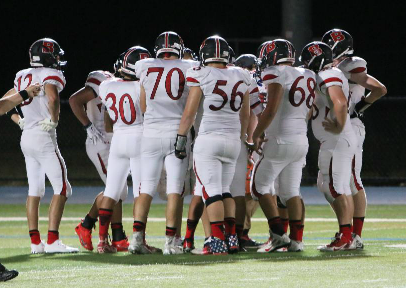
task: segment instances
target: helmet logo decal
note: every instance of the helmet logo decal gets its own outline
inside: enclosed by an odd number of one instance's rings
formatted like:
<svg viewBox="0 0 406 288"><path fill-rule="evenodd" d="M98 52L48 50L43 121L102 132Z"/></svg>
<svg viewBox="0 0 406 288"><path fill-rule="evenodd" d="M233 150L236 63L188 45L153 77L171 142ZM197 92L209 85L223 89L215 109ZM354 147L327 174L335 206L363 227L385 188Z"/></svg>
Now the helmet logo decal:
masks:
<svg viewBox="0 0 406 288"><path fill-rule="evenodd" d="M312 54L310 55L316 56L320 56L323 52L321 48L320 48L318 44L315 44L311 46L308 49L308 51Z"/></svg>
<svg viewBox="0 0 406 288"><path fill-rule="evenodd" d="M276 47L274 41L272 41L272 42L265 45L262 50L261 53L260 57L262 58L264 55L264 49L266 54L267 54L274 50L275 50Z"/></svg>
<svg viewBox="0 0 406 288"><path fill-rule="evenodd" d="M140 60L144 59L149 58L149 54L147 53L139 53L140 59Z"/></svg>
<svg viewBox="0 0 406 288"><path fill-rule="evenodd" d="M54 51L54 44L53 42L43 41L42 53L53 53Z"/></svg>
<svg viewBox="0 0 406 288"><path fill-rule="evenodd" d="M332 32L330 35L331 37L334 41L335 42L339 42L344 40L345 38L345 37L341 31L334 31L336 32Z"/></svg>

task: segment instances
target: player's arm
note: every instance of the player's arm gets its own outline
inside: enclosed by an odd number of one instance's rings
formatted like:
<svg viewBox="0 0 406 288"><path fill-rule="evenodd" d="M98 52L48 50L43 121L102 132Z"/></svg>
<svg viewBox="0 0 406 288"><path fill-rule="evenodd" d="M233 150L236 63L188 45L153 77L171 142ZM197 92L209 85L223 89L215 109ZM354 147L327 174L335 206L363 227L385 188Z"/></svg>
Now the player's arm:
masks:
<svg viewBox="0 0 406 288"><path fill-rule="evenodd" d="M104 121L105 131L108 133L112 133L113 131L113 122L109 115L107 111L105 111L104 114Z"/></svg>
<svg viewBox="0 0 406 288"><path fill-rule="evenodd" d="M257 126L253 134L253 141L255 149L259 155L262 142L267 141L261 138L263 134L274 118L277 112L283 97L283 88L281 84L277 83L272 83L268 85L268 102L266 107L262 114L259 117Z"/></svg>
<svg viewBox="0 0 406 288"><path fill-rule="evenodd" d="M258 119L257 114L256 116L254 112L251 108L250 112L249 125L248 123L247 133L248 137L247 138L247 142L252 143L253 141L253 133L256 127L258 122Z"/></svg>
<svg viewBox="0 0 406 288"><path fill-rule="evenodd" d="M361 113L369 107L373 103L382 97L387 94L387 90L385 86L374 77L364 72L360 73L352 73L350 79L352 81L358 84L371 91L367 96L358 103L355 108L356 113Z"/></svg>
<svg viewBox="0 0 406 288"><path fill-rule="evenodd" d="M72 110L77 119L81 122L81 124L85 127L90 124L91 121L89 119L86 113L85 108L85 104L94 99L95 97L95 93L91 87L87 86L86 86L73 94L69 99L69 103Z"/></svg>
<svg viewBox="0 0 406 288"><path fill-rule="evenodd" d="M347 100L341 87L339 86L331 86L326 89L330 98L333 103L333 108L336 118L334 121L326 117L322 124L325 130L334 134L340 134L344 128L347 117L348 110L347 105Z"/></svg>
<svg viewBox="0 0 406 288"><path fill-rule="evenodd" d="M247 91L244 95L242 100L243 100L241 109L240 110L241 133L241 138L244 142L246 139L246 137L245 137L248 131L248 129L250 118L250 100L249 91Z"/></svg>
<svg viewBox="0 0 406 288"><path fill-rule="evenodd" d="M144 88L143 85L140 85L140 107L143 115L145 113L146 109L146 93Z"/></svg>
<svg viewBox="0 0 406 288"><path fill-rule="evenodd" d="M60 104L59 93L56 85L51 84L47 83L49 84L45 84L45 93L48 97L49 103L49 110L51 117L51 121L55 123L58 123L59 119L60 108Z"/></svg>
<svg viewBox="0 0 406 288"><path fill-rule="evenodd" d="M41 86L37 83L33 84L35 85L31 85L24 90L18 92L13 88L8 91L0 100L0 115L3 115L9 111L13 108L20 104L24 101L30 98L37 96L40 90Z"/></svg>
<svg viewBox="0 0 406 288"><path fill-rule="evenodd" d="M186 157L186 150L187 134L194 122L200 102L202 95L202 89L198 86L192 86L190 88L188 97L184 111L181 118L180 127L179 127L175 145L175 153L176 157L182 159Z"/></svg>

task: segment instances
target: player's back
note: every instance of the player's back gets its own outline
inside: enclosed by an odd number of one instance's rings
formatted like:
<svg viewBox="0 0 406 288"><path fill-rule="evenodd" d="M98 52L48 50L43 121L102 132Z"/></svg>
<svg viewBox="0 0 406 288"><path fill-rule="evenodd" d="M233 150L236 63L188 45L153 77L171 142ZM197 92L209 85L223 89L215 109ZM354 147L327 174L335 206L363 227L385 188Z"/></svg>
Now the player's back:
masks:
<svg viewBox="0 0 406 288"><path fill-rule="evenodd" d="M113 128L114 132L118 131L129 132L138 132L142 131L143 118L140 106L140 86L139 81L131 81L118 78L114 78L102 82L99 88L99 96L104 105L105 105L110 117L114 124Z"/></svg>
<svg viewBox="0 0 406 288"><path fill-rule="evenodd" d="M98 70L90 73L89 74L86 80L85 86L92 88L96 96L93 100L89 101L86 105L86 113L89 119L96 127L100 131L105 132L104 117L104 113L105 109L99 97L99 88L102 82L108 79L115 78L110 72Z"/></svg>
<svg viewBox="0 0 406 288"><path fill-rule="evenodd" d="M196 67L188 70L187 79L189 86L200 86L203 92L203 113L199 131L199 135L209 134L210 133L231 135L236 137L240 137L241 125L239 115L244 94L247 92L251 82L251 77L248 72L238 67L229 67L222 69L207 66L205 67Z"/></svg>
<svg viewBox="0 0 406 288"><path fill-rule="evenodd" d="M335 120L336 116L333 109L333 103L328 94L327 89L332 86L341 86L348 103L349 95L349 89L348 80L340 70L336 68L329 68L319 72L317 76L317 85L318 87L315 101L313 106L312 125L312 129L315 136L321 143L327 140L337 140L341 137L345 137L345 135L353 135L353 130L350 121L349 115L347 110L347 119L344 128L340 134L335 134L325 131L322 123L326 117L330 118L331 120Z"/></svg>
<svg viewBox="0 0 406 288"><path fill-rule="evenodd" d="M306 118L315 98L316 81L316 77L315 73L307 69L303 68L294 67L286 65L275 65L267 68L263 71L262 76L263 82L265 86L273 83L277 83L281 85L283 89L283 95L274 119L267 129L267 136L277 138L281 144L288 143L307 143L307 123Z"/></svg>
<svg viewBox="0 0 406 288"><path fill-rule="evenodd" d="M136 74L145 90L146 94L146 103L147 107L145 113L145 128L152 127L160 127L164 125L174 125L173 131L176 131L180 122L183 111L185 107L189 89L185 84L187 69L197 66L198 62L194 61L177 59L173 60L168 60L148 58L137 62L135 70Z"/></svg>
<svg viewBox="0 0 406 288"><path fill-rule="evenodd" d="M52 84L57 87L58 92L62 91L66 83L63 73L61 71L51 68L39 67L37 68L30 68L19 71L16 75L14 82L14 88L18 91L20 91L35 83L39 83L43 85ZM49 110L49 99L45 92L45 87L43 87L37 97L31 98L25 101L21 105L21 109L23 113L25 121L24 130L31 130L29 129L41 130L39 122L47 118L51 118ZM55 128L50 132L55 131Z"/></svg>

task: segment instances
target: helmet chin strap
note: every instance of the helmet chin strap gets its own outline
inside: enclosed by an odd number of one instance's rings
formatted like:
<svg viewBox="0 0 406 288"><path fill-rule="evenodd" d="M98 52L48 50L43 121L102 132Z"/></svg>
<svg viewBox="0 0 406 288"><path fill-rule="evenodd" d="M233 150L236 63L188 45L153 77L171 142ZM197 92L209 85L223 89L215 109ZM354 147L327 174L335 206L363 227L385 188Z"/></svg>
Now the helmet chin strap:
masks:
<svg viewBox="0 0 406 288"><path fill-rule="evenodd" d="M347 54L352 55L354 51L353 48L351 51L350 48L348 48L345 50L340 54L334 58L334 60L339 58Z"/></svg>
<svg viewBox="0 0 406 288"><path fill-rule="evenodd" d="M325 59L323 58L319 67L318 71L319 71L323 68L323 64Z"/></svg>

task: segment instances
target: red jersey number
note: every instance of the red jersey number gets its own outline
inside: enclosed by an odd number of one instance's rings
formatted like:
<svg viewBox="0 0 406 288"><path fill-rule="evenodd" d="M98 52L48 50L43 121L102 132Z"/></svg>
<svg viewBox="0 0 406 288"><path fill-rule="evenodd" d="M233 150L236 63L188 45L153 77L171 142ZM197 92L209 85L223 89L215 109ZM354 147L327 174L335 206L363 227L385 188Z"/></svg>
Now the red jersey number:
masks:
<svg viewBox="0 0 406 288"><path fill-rule="evenodd" d="M294 107L298 107L306 100L306 105L309 109L312 107L315 97L315 93L316 83L315 79L311 78L307 78L307 87L309 94L307 98L307 100L306 97L306 93L303 88L299 87L298 86L300 80L304 79L304 76L300 76L294 81L289 92L289 101ZM296 102L295 101L295 95L297 91L299 91L301 95L300 101Z"/></svg>
<svg viewBox="0 0 406 288"><path fill-rule="evenodd" d="M243 83L243 81L239 81L234 85L232 90L230 103L230 107L234 112L238 112L241 108L244 94L240 91L237 91L238 87ZM217 80L216 84L212 92L212 93L220 95L223 99L223 101L221 105L217 107L212 104L208 107L213 111L218 111L222 109L226 104L228 101L228 96L225 91L218 87L221 86L226 86L228 81L224 80ZM240 97L241 101L239 107L236 107L235 104L236 97Z"/></svg>
<svg viewBox="0 0 406 288"><path fill-rule="evenodd" d="M173 100L179 100L181 97L184 91L185 83L185 77L181 69L180 69L176 67L170 70L167 75L165 79L165 87L167 95ZM151 94L150 98L152 101L155 97L157 89L162 77L164 71L164 67L150 67L147 72L147 76L151 73L158 73L155 83L154 87ZM177 72L179 79L179 88L176 96L173 95L172 90L172 79L174 72Z"/></svg>
<svg viewBox="0 0 406 288"><path fill-rule="evenodd" d="M118 111L116 107L117 100L116 95L113 93L109 93L106 97L106 101L107 101L112 98L112 104L109 108L112 112L113 110L114 116L113 123L116 123L119 115L122 121L122 122L128 125L130 125L134 123L136 119L136 115L135 106L133 101L131 97L128 93L122 95L119 100ZM125 112L129 109L131 113L129 121L125 116Z"/></svg>
<svg viewBox="0 0 406 288"><path fill-rule="evenodd" d="M27 78L28 80L28 84L23 88L21 87L22 77L24 76L20 76L17 80L18 86L17 88L18 92L27 88L31 84L32 80L32 74L28 74L24 77L24 81L22 82L26 82ZM21 106L29 105L33 100L33 98L30 98L21 103Z"/></svg>

